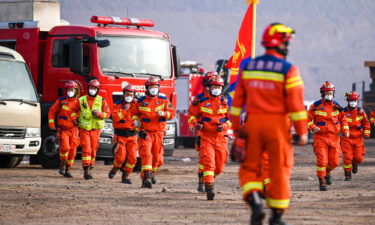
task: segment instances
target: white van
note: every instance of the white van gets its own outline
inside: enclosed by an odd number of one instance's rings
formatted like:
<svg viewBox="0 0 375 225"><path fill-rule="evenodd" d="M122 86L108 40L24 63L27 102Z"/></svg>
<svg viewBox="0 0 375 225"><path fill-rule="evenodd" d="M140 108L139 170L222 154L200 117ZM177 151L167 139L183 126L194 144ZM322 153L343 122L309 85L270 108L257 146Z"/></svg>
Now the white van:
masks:
<svg viewBox="0 0 375 225"><path fill-rule="evenodd" d="M41 119L40 106L37 94L31 76L23 58L20 54L13 50L4 47L0 47L0 167L5 168L9 168L16 167L22 160L24 155L36 155L41 145L41 131L40 133Z"/></svg>

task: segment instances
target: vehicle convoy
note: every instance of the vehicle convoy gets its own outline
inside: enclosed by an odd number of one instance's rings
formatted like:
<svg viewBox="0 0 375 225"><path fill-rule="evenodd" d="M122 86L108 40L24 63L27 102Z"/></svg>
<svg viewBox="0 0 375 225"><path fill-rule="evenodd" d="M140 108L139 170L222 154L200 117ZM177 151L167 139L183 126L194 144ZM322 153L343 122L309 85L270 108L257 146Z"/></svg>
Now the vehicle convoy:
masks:
<svg viewBox="0 0 375 225"><path fill-rule="evenodd" d="M171 44L168 34L144 28L154 26L154 21L147 19L126 18L97 16L92 16L91 21L96 26L53 25L46 24L55 17L56 8L61 3L54 1L43 1L43 8L47 9L49 3L53 10L40 10L32 13L42 13L55 12L49 16L43 15L36 15L32 18L25 18L22 22L18 16L15 22L9 9L9 19L5 21L6 15L1 15L0 30L0 45L16 49L24 58L31 71L32 77L36 86L38 93L42 94L41 103L41 111L42 119L41 123L42 147L38 154L37 160L46 168L58 167L58 152L49 133L47 117L48 110L56 99L63 95L64 83L68 80L73 80L79 83L81 95L87 92L87 82L93 79L98 79L101 85L99 95L105 98L112 110L114 102L122 97L122 88L130 82L135 88L139 96L145 91L145 82L151 75L160 79L160 91L165 94L175 108L177 97L175 89L175 80L179 73L179 60L176 47ZM101 133L100 143L97 158L112 160L113 128L111 120L107 120L106 124ZM171 120L168 123L164 140L165 155L172 155L175 145L175 121ZM24 2L14 1L11 6L9 2L0 2L0 8L6 7L10 8L18 4L29 4ZM42 18L39 21L32 21L35 17ZM47 17L47 22L42 19Z"/></svg>
<svg viewBox="0 0 375 225"><path fill-rule="evenodd" d="M32 78L22 56L12 49L0 47L0 135L0 167L12 168L17 166L22 160L24 155L36 155L41 145L40 120L41 122L40 106L36 91L34 87Z"/></svg>

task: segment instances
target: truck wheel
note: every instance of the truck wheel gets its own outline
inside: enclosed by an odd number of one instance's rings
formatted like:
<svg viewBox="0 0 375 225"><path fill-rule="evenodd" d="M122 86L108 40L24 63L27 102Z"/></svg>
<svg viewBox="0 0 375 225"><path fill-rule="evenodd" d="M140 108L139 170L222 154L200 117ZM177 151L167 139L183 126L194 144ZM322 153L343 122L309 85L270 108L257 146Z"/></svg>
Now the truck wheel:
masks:
<svg viewBox="0 0 375 225"><path fill-rule="evenodd" d="M38 160L42 167L46 169L54 169L59 167L59 153L58 149L59 147L57 143L56 142L56 137L53 135L51 135L46 138L43 141L41 149L38 152Z"/></svg>
<svg viewBox="0 0 375 225"><path fill-rule="evenodd" d="M13 168L19 165L23 158L23 155L19 155L21 156L0 156L0 168Z"/></svg>

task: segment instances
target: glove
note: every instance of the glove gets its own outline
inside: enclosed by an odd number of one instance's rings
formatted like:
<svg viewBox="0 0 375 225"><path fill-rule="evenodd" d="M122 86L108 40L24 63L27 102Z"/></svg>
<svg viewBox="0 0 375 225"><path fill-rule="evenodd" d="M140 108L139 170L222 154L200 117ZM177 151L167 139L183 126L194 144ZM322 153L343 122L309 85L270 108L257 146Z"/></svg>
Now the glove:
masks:
<svg viewBox="0 0 375 225"><path fill-rule="evenodd" d="M230 156L232 161L235 162L241 162L244 160L245 156L245 139L237 137L234 142L231 149Z"/></svg>
<svg viewBox="0 0 375 225"><path fill-rule="evenodd" d="M96 117L101 118L102 114L102 113L96 110L92 111L92 114Z"/></svg>
<svg viewBox="0 0 375 225"><path fill-rule="evenodd" d="M78 123L76 119L73 119L72 121L74 126L78 126Z"/></svg>
<svg viewBox="0 0 375 225"><path fill-rule="evenodd" d="M349 132L345 132L344 135L345 137L349 138L350 135Z"/></svg>
<svg viewBox="0 0 375 225"><path fill-rule="evenodd" d="M201 130L203 128L203 124L201 123L196 123L195 128L197 130Z"/></svg>
<svg viewBox="0 0 375 225"><path fill-rule="evenodd" d="M141 122L140 124L139 120L134 120L134 122L133 123L136 128L140 128L141 126Z"/></svg>
<svg viewBox="0 0 375 225"><path fill-rule="evenodd" d="M147 134L144 130L140 130L142 131L139 131L138 136L142 139L146 140Z"/></svg>
<svg viewBox="0 0 375 225"><path fill-rule="evenodd" d="M165 116L165 112L161 111L157 111L157 113L160 117L164 117Z"/></svg>
<svg viewBox="0 0 375 225"><path fill-rule="evenodd" d="M222 124L217 124L217 130L218 132L222 132L224 129L224 125Z"/></svg>

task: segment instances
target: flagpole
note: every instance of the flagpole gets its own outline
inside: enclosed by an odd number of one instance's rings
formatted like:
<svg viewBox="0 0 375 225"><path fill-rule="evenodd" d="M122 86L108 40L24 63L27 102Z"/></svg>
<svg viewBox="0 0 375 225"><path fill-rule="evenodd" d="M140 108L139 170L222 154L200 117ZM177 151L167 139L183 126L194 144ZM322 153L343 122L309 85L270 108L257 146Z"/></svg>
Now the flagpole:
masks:
<svg viewBox="0 0 375 225"><path fill-rule="evenodd" d="M251 56L254 60L256 53L255 55L256 46L255 48L256 44L255 45L256 41L256 14L257 4L252 3L253 5L253 17L252 34L252 49Z"/></svg>

